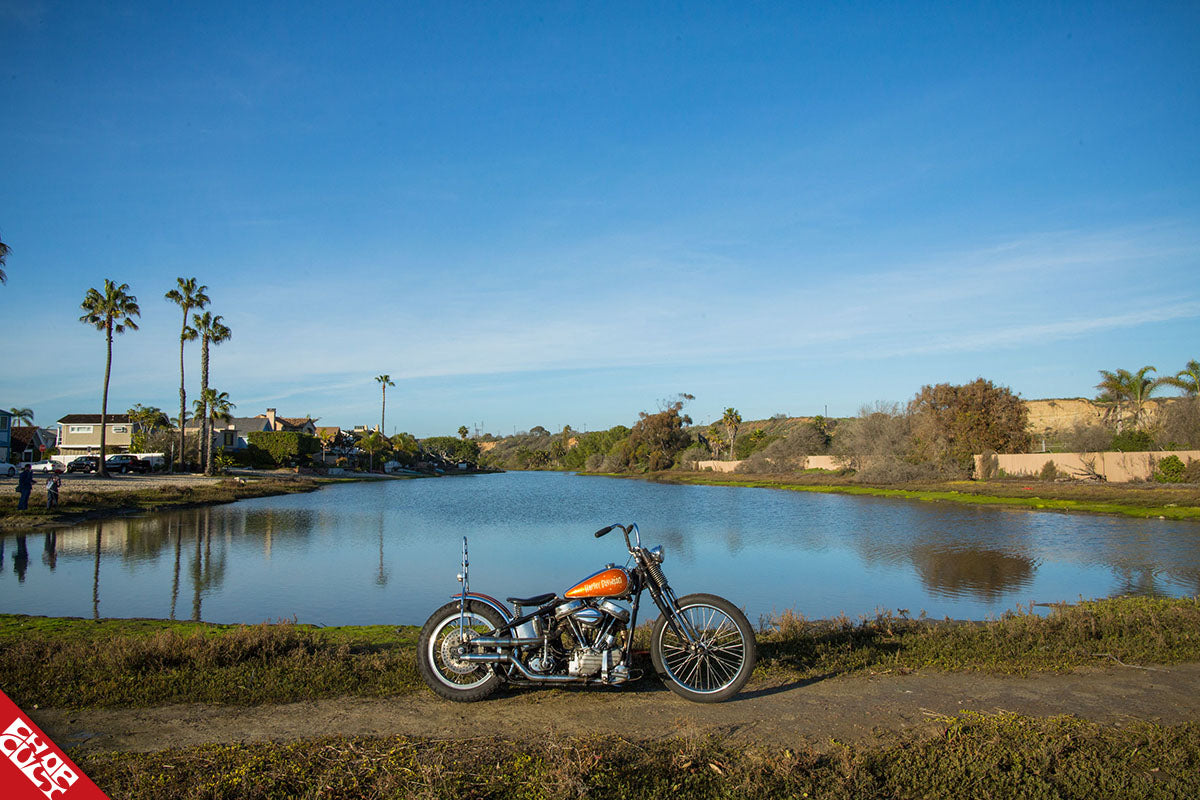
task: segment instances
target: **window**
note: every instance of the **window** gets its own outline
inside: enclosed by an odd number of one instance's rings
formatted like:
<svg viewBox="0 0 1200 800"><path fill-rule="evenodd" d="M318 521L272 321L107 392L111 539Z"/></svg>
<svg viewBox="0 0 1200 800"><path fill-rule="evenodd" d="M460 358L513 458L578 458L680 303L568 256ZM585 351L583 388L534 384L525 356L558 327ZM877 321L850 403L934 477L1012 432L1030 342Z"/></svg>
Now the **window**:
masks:
<svg viewBox="0 0 1200 800"><path fill-rule="evenodd" d="M223 447L233 447L235 444L235 431L227 430L223 432Z"/></svg>
<svg viewBox="0 0 1200 800"><path fill-rule="evenodd" d="M5 415L0 415L0 430L7 430L9 423L9 417Z"/></svg>
<svg viewBox="0 0 1200 800"><path fill-rule="evenodd" d="M69 433L74 434L89 434L93 433L93 425L69 425Z"/></svg>
<svg viewBox="0 0 1200 800"><path fill-rule="evenodd" d="M127 425L114 425L112 428L112 432L115 434L124 434L129 432L129 429Z"/></svg>

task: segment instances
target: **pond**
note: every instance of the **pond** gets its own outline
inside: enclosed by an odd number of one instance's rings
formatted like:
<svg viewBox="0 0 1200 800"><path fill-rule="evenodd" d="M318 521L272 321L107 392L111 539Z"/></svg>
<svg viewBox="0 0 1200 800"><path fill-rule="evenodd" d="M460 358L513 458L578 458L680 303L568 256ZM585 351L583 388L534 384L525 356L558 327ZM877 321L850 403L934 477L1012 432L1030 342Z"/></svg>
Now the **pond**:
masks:
<svg viewBox="0 0 1200 800"><path fill-rule="evenodd" d="M967 619L985 619L1021 604L1069 601L1123 593L1189 595L1200 593L1200 525L1194 523L976 508L885 499L727 487L677 486L543 471L452 478L341 484L314 493L254 499L226 505L125 518L0 539L0 612L83 617L140 617L251 623L287 619L320 624L419 624L458 589L462 536L470 537L471 589L502 597L563 590L610 561L623 563L626 557L619 533L597 540L591 534L607 523L637 521L645 543L665 545L664 569L678 595L700 591L723 595L745 608L752 622L790 608L811 618L869 615L885 610Z"/></svg>

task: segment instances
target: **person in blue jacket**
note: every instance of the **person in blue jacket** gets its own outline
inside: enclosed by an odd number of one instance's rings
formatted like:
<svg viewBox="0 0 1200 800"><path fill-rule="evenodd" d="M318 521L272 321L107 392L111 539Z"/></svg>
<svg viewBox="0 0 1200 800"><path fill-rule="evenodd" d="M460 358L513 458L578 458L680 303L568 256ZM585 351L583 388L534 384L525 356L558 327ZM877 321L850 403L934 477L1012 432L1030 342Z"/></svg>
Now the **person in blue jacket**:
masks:
<svg viewBox="0 0 1200 800"><path fill-rule="evenodd" d="M33 486L34 479L30 465L26 463L18 479L18 491L20 494L17 510L26 510L28 506L28 502Z"/></svg>

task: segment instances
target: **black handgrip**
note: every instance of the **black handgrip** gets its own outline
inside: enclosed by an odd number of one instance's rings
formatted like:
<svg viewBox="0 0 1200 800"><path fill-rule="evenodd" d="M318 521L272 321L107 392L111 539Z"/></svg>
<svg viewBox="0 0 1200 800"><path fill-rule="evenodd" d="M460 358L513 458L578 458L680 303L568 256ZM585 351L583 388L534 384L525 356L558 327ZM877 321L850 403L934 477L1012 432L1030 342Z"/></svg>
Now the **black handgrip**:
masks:
<svg viewBox="0 0 1200 800"><path fill-rule="evenodd" d="M613 530L617 525L610 525L595 532L595 538L599 538L604 536Z"/></svg>

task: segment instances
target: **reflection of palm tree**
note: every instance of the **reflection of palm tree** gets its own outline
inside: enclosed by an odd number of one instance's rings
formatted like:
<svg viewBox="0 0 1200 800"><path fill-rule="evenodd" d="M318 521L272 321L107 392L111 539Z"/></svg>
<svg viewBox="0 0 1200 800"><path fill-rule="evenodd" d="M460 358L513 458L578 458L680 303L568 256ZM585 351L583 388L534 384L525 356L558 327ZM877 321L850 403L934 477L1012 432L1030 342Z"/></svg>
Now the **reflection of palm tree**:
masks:
<svg viewBox="0 0 1200 800"><path fill-rule="evenodd" d="M223 554L219 563L214 566L211 553L211 509L205 508L196 511L196 544L194 557L190 569L193 585L193 621L201 621L202 593L223 582L225 563Z"/></svg>
<svg viewBox="0 0 1200 800"><path fill-rule="evenodd" d="M180 568L181 560L181 539L182 527L178 519L175 522L175 550L173 581L172 588L170 610L170 619L175 621L175 612L179 589Z"/></svg>
<svg viewBox="0 0 1200 800"><path fill-rule="evenodd" d="M99 620L98 606L99 602L99 594L98 590L99 582L100 558L102 543L102 525L98 523L96 529L96 540L94 560L93 589L93 619Z"/></svg>
<svg viewBox="0 0 1200 800"><path fill-rule="evenodd" d="M384 568L384 514L380 510L378 521L378 542L379 546L378 571L375 579L375 583L380 586L385 586L389 578Z"/></svg>

